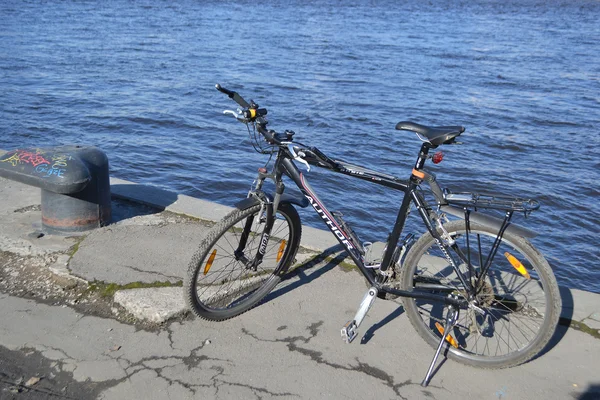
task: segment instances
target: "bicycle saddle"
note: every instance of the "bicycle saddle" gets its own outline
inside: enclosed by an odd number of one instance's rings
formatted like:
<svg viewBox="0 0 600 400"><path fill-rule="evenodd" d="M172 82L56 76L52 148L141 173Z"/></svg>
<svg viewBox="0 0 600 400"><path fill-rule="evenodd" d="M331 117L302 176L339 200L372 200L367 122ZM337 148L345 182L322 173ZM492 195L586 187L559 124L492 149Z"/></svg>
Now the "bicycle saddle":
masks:
<svg viewBox="0 0 600 400"><path fill-rule="evenodd" d="M431 127L422 125L408 121L401 121L395 126L396 130L405 130L414 132L425 138L431 145L436 146L443 144L449 144L454 142L455 138L465 131L465 128L461 126L447 126Z"/></svg>

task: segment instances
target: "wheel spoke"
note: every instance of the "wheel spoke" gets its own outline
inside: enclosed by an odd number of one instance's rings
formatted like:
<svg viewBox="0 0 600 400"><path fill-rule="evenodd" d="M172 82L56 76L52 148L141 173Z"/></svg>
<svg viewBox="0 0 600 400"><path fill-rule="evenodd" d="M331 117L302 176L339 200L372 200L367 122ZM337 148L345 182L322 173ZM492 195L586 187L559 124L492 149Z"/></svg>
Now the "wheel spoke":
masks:
<svg viewBox="0 0 600 400"><path fill-rule="evenodd" d="M300 225L299 218L295 210L289 206L280 206L263 255L259 263L257 257L265 226L265 219L258 216L261 206L257 205L243 210L235 210L210 231L191 262L185 284L188 303L196 314L204 318L218 320L231 317L247 310L260 301L279 281L279 275L286 270L292 260L300 240ZM216 251L211 266L203 274L208 257ZM240 240L246 237L244 246L240 246ZM247 223L249 217L253 219L250 227ZM244 235L248 225L250 230Z"/></svg>
<svg viewBox="0 0 600 400"><path fill-rule="evenodd" d="M472 283L479 280L473 308L462 309L453 331L460 347L448 349L452 358L471 364L484 363L487 367L512 365L526 361L535 355L550 338L557 322L560 299L549 297L548 287L552 286L553 293L558 293L557 286L546 261L525 241L506 232L495 248L496 233L477 224L471 224L472 236L465 233L464 222L456 221L448 224L447 232L454 238L456 250L464 263L458 267ZM462 287L461 281L449 264L444 254L430 234L426 234L412 248L406 258L402 278L404 289L418 288L421 292L429 290L435 294L446 293L453 287L452 294L465 297L468 290ZM443 324L446 310L442 303L433 303L409 298L404 301L408 316L415 327L432 346L436 346L441 337L435 326L436 322ZM485 276L481 276L483 266L495 252ZM513 255L518 262L504 254Z"/></svg>

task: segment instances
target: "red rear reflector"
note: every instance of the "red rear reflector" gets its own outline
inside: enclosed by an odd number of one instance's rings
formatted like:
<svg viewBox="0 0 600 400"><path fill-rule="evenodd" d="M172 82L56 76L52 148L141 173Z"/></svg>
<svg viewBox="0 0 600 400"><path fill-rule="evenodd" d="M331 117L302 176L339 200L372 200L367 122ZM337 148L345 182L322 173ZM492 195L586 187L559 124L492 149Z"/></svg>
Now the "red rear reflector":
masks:
<svg viewBox="0 0 600 400"><path fill-rule="evenodd" d="M443 159L444 155L443 152L439 151L432 156L432 160L434 164L436 164L440 163Z"/></svg>

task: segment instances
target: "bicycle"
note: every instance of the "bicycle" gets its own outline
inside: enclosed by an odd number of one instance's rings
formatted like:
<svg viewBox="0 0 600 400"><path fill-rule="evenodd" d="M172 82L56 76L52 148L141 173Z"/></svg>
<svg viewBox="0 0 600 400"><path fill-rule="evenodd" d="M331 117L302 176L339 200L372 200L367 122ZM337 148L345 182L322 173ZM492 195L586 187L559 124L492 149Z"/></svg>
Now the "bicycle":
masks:
<svg viewBox="0 0 600 400"><path fill-rule="evenodd" d="M559 289L550 266L539 251L528 241L537 233L511 222L514 213L522 213L526 217L541 206L536 200L493 195L488 193L453 192L440 186L434 174L423 169L427 159L437 164L443 159L441 153L429 154L431 150L443 145L455 144L457 138L466 130L461 126L430 127L407 121L399 122L395 129L416 133L422 143L410 178L403 179L329 157L315 147L310 147L294 140L294 131L279 133L267 128L266 109L217 84L216 88L236 102L242 109L224 111L246 125L256 151L270 156L266 166L260 168L247 198L236 204L236 208L213 227L202 241L189 266L184 285L186 301L191 310L201 318L219 321L234 317L256 306L283 278L294 260L300 244L301 222L295 207L312 207L346 251L365 278L369 287L353 319L341 329L343 339L349 343L356 337L358 328L376 297L401 297L408 318L418 333L436 351L421 385L428 384L442 349L449 358L471 366L487 368L504 368L519 365L535 357L546 347L556 328L561 308ZM404 192L396 220L382 254L377 262L369 261L373 247L370 243L361 243L357 235L340 213L329 211L311 187L294 160L308 171L315 166ZM401 239L404 226L412 207L416 209L427 230L417 241L411 233ZM285 194L284 174L298 187L305 198L299 198ZM274 194L262 189L267 178L275 184ZM429 187L429 192L424 192L423 183Z"/></svg>

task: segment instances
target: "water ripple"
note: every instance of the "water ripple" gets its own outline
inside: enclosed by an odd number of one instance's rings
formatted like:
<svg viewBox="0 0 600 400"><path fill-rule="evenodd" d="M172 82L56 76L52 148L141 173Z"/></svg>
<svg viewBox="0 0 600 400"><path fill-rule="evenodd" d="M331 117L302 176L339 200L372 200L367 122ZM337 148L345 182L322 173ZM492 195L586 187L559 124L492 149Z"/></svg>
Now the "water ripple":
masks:
<svg viewBox="0 0 600 400"><path fill-rule="evenodd" d="M173 3L115 0L101 2L23 2L7 0L0 3L2 21L0 57L0 149L79 143L98 145L110 156L111 175L231 205L246 194L257 168L267 160L252 151L244 127L220 114L224 108L236 109L234 104L213 89L217 81L268 108L272 129L296 131L298 140L316 146L335 157L403 176L409 175L420 143L414 135L393 130L400 119L435 125L461 124L467 127L460 146L448 146L443 164L431 167L441 182L454 189L498 192L540 198L543 207L523 223L541 234L534 241L550 260L561 283L600 293L600 273L593 263L600 258L596 246L600 222L599 183L600 47L599 2L591 0L533 2L528 0L486 1L393 1L281 0L221 2L185 0ZM400 200L398 193L321 171L309 172L308 178L330 208L342 210L363 240L386 240ZM304 210L301 217L308 223L321 227L319 219ZM412 217L407 228L420 233L423 228Z"/></svg>

